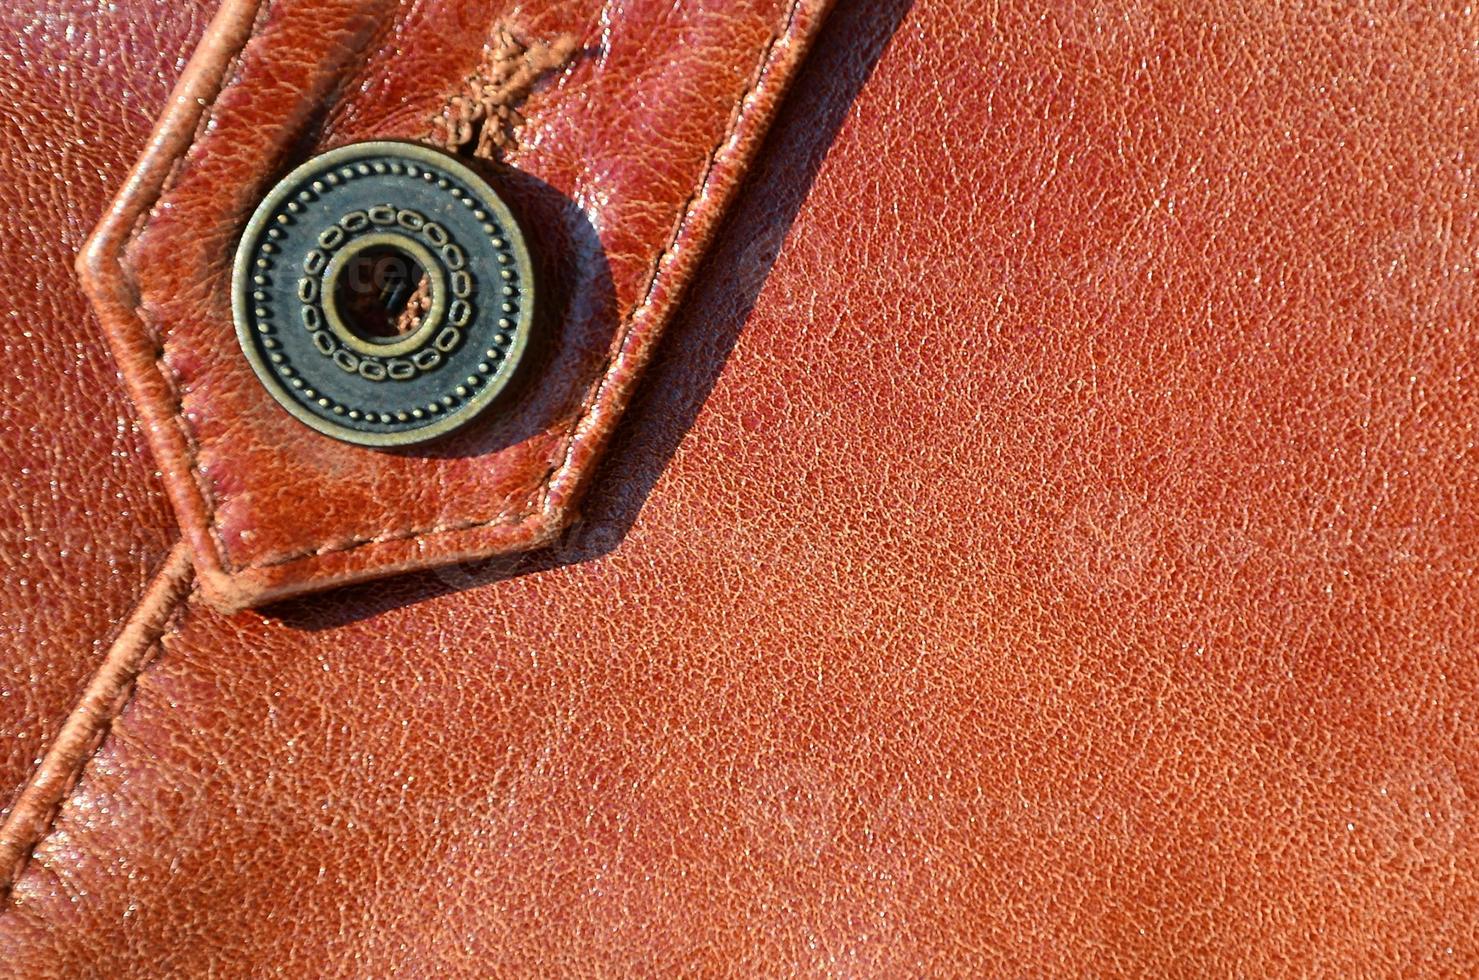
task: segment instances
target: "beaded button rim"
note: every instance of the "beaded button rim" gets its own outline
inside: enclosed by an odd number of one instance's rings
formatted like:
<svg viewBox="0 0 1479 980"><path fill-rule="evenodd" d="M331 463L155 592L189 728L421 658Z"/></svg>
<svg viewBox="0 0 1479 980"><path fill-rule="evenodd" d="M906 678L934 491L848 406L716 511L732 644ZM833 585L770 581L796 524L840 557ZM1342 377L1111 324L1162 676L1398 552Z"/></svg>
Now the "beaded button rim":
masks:
<svg viewBox="0 0 1479 980"><path fill-rule="evenodd" d="M259 381L275 401L299 421L325 435L344 442L374 448L389 448L422 444L436 440L472 422L510 383L526 349L536 301L533 266L520 225L497 192L480 175L447 152L420 144L391 140L353 143L313 157L279 180L255 210L238 244L232 283L233 314L238 341ZM330 183L332 170L361 166L370 158L384 154L446 174L467 187L479 207L491 212L488 223L498 225L518 276L517 322L507 331L512 336L506 348L489 338L464 338L464 342L498 346L500 368L470 393L459 385L452 405L429 406L432 421L414 428L382 432L366 431L337 424L313 412L290 394L259 348L253 298L261 263L273 249L268 232L291 207L312 176L319 173ZM356 179L380 174L356 172Z"/></svg>

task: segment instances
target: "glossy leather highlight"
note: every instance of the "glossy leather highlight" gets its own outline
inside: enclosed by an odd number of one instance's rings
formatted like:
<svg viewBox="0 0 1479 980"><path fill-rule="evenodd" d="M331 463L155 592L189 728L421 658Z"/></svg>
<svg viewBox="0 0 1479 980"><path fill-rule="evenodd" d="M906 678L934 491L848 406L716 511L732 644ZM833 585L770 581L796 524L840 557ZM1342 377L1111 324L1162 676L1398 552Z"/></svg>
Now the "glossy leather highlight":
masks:
<svg viewBox="0 0 1479 980"><path fill-rule="evenodd" d="M1479 969L1479 891L1474 436L1475 219L1471 141L1476 21L1467 10L1327 4L1006 3L840 3L822 34L590 488L582 521L553 549L338 590L229 616L191 597L170 618L0 915L0 950L20 974L121 973L912 975L1471 975Z"/></svg>
<svg viewBox="0 0 1479 980"><path fill-rule="evenodd" d="M828 0L697 1L625 3L618 18L596 2L552 4L533 10L484 4L227 0L129 183L84 250L78 266L142 415L207 595L226 611L316 589L547 544L563 529L641 370L820 19ZM464 120L459 108L474 98L494 118L481 128L504 126L499 114L519 113L487 174L526 228L543 302L536 334L545 354L492 418L432 446L388 452L340 444L287 418L234 348L230 285L234 247L257 204L282 173L328 148L370 139L447 140ZM498 55L512 42L527 68L534 52L563 52L501 103L482 105L511 60Z"/></svg>

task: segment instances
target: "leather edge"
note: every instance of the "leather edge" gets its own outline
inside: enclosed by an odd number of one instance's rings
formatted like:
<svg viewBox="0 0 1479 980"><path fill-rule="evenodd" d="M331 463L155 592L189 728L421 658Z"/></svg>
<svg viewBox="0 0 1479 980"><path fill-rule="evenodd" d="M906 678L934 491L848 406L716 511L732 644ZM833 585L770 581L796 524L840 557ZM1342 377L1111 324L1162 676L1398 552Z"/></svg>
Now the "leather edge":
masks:
<svg viewBox="0 0 1479 980"><path fill-rule="evenodd" d="M208 490L191 460L187 420L162 409L170 401L160 341L151 335L136 307L138 298L123 264L123 254L134 231L160 197L176 164L192 144L199 125L223 87L230 68L251 37L265 0L226 0L185 70L139 162L79 254L77 269L85 291L99 315L129 391L161 459L165 485L193 557L203 597L225 614L304 593L505 553L531 550L554 541L575 518L576 506L658 340L693 275L802 61L834 0L794 0L781 27L763 51L756 70L679 221L673 238L656 263L643 299L625 318L624 333L570 436L562 460L547 477L542 497L529 514L490 524L438 530L399 540L368 540L351 549L309 555L273 566L232 568L210 514ZM153 361L139 353L152 349Z"/></svg>
<svg viewBox="0 0 1479 980"><path fill-rule="evenodd" d="M39 843L43 840L88 761L100 746L110 726L127 704L134 682L161 644L176 610L188 598L193 580L189 549L182 541L171 550L140 603L108 651L102 663L20 793L7 819L0 827L0 899L11 893Z"/></svg>
<svg viewBox="0 0 1479 980"><path fill-rule="evenodd" d="M222 548L211 530L198 474L192 469L187 480L170 461L188 458L188 438L178 418L163 410L168 393L161 363L164 353L159 339L151 335L137 309L139 297L123 267L123 252L138 225L158 201L179 159L193 142L202 117L220 91L231 66L250 37L266 0L224 0L187 64L141 156L77 256L76 269L82 289L95 310L132 401L160 460L164 486L192 555L203 576L220 574ZM139 355L142 350L154 351L152 363Z"/></svg>

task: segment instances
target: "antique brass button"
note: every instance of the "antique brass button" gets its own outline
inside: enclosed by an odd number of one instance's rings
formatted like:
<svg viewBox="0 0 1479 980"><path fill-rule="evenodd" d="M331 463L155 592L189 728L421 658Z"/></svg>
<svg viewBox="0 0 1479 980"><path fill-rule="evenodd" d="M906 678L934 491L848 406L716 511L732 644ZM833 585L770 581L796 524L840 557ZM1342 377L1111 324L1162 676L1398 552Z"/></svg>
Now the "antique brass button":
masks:
<svg viewBox="0 0 1479 980"><path fill-rule="evenodd" d="M528 341L534 298L530 258L513 215L490 186L463 163L441 151L410 143L372 142L346 146L313 159L281 180L257 209L238 248L232 285L237 336L258 378L277 401L300 421L333 438L366 446L401 446L432 440L466 424L491 403L512 377Z"/></svg>

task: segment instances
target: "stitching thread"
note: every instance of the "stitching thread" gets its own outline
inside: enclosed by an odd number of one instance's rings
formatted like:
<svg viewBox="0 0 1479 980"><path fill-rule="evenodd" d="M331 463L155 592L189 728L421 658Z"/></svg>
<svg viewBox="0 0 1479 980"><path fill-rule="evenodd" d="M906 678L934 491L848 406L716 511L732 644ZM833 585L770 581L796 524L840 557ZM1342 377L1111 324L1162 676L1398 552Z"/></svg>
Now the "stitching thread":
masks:
<svg viewBox="0 0 1479 980"><path fill-rule="evenodd" d="M495 29L494 42L487 46L482 67L467 79L466 93L451 97L430 123L442 132L428 137L452 152L470 151L474 157L498 161L514 144L513 131L525 121L516 108L546 73L566 66L578 48L578 37L567 34L550 41L520 42L506 26Z"/></svg>
<svg viewBox="0 0 1479 980"><path fill-rule="evenodd" d="M174 409L171 420L184 435L191 476L206 506L207 514L207 529L224 563L228 562L226 546L217 521L218 502L208 480L198 464L200 445L183 407L183 393L180 377L167 362L164 337L146 315L146 305L137 283L123 259L127 247L138 239L154 209L177 178L188 152L188 147L174 163L169 176L162 182L158 193L147 209L143 210L127 242L119 247L119 267L125 273L124 278L137 301L133 312L148 334L154 348L154 364L172 399ZM256 0L253 24L241 46L221 75L222 79L235 77L251 41L258 36L266 20L271 5L263 0ZM226 86L223 82L210 107L205 110L196 124L196 134L190 145L196 144L212 118L215 105Z"/></svg>
<svg viewBox="0 0 1479 980"><path fill-rule="evenodd" d="M550 42L535 41L527 45L517 39L509 29L500 26L494 31L495 42L485 46L483 66L466 80L465 92L448 99L439 114L430 119L433 129L425 138L451 152L470 152L474 157L502 162L503 154L514 145L514 130L525 121L516 108L545 74L567 65L579 45L576 36L565 34ZM430 280L424 277L396 321L400 332L409 333L432 308Z"/></svg>
<svg viewBox="0 0 1479 980"><path fill-rule="evenodd" d="M707 194L717 158L745 120L745 105L764 82L775 46L790 30L804 0L792 0L783 26L769 37L752 78L737 100L728 126L709 154L697 189L685 204L672 237L658 257L641 301L625 315L615 352L605 360L600 377L570 428L561 462L547 473L536 490L541 502L516 515L501 514L492 519L463 521L394 530L370 537L344 539L250 565L234 566L230 561L216 519L218 504L199 465L200 446L183 408L183 396L165 358L162 343L156 363L176 402L175 421L184 429L187 443L187 461L207 509L207 524L228 572L250 571L283 566L303 559L348 552L371 545L389 543L418 537L488 527L527 523L542 507L547 507L554 481L570 464L580 429L591 416L610 378L610 366L625 353L634 320L652 304L661 271L675 250L698 205ZM202 115L202 125L208 124L225 85ZM257 33L256 26L238 56L238 60ZM135 311L145 323L142 301Z"/></svg>
<svg viewBox="0 0 1479 980"><path fill-rule="evenodd" d="M137 691L138 678L167 651L168 642L180 635L182 612L196 595L194 588L177 595L163 614L163 625L114 692L108 710L98 715L75 764L69 770L45 821L39 827L0 884L0 894L10 893L26 872L42 842L54 833L58 818L89 765L95 758ZM651 304L662 269L707 190L718 155L735 134L744 116L745 104L762 83L776 42L788 33L803 0L793 0L784 29L774 35L764 49L756 75L737 102L730 125L709 155L698 189L685 204L671 240L656 261L643 298L626 316L616 353L604 361L601 378L571 429L562 461L548 472L542 482L546 507L555 476L569 465L580 426L588 419L609 379L609 367L625 350L633 320ZM210 513L209 526L224 559L225 553L214 518L216 505L197 463L198 445L185 413L178 377L167 363L162 339L156 332L154 365L175 399L176 409L173 419L181 428L189 446L191 471ZM522 523L535 512L533 507L519 516L482 522L456 523L361 540L341 547L328 547L249 568L285 564L303 557L430 533L442 533L474 527ZM184 545L178 544L162 575L191 574ZM258 5L258 19L246 41L257 36L266 5ZM146 326L142 297L133 311ZM212 113L207 109L199 125L207 124ZM247 47L245 43L234 59L238 64ZM73 716L84 709L85 699L74 708ZM129 279L129 286L138 292L136 283ZM223 78L233 73L229 67ZM147 210L139 223L147 220Z"/></svg>

